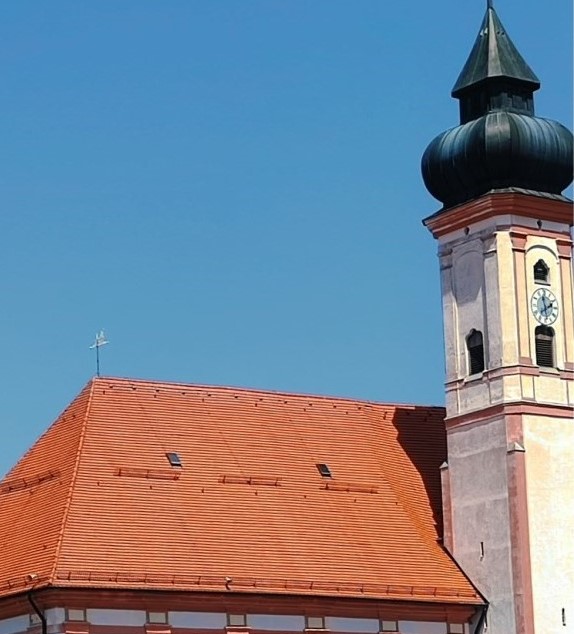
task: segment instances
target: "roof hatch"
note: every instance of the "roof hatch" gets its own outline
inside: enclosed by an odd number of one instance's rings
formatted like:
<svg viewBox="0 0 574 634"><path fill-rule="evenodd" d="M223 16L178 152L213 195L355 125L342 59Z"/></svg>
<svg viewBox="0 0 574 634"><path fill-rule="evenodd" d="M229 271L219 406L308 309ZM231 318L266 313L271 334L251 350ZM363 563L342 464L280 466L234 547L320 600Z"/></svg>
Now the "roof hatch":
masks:
<svg viewBox="0 0 574 634"><path fill-rule="evenodd" d="M171 466L176 467L183 467L182 462L178 454L174 452L168 452L165 454Z"/></svg>

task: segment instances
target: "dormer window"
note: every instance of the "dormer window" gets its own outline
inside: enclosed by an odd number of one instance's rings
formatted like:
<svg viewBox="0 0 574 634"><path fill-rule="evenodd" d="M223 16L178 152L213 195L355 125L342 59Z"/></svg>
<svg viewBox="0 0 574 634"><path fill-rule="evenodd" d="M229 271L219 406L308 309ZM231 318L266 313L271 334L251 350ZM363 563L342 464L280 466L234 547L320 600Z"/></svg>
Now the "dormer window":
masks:
<svg viewBox="0 0 574 634"><path fill-rule="evenodd" d="M535 329L535 341L536 363L538 366L545 367L555 367L554 356L554 331L552 327L541 325Z"/></svg>
<svg viewBox="0 0 574 634"><path fill-rule="evenodd" d="M539 259L536 263L533 268L534 277L534 281L538 283L549 283L549 268L544 261L545 260Z"/></svg>
<svg viewBox="0 0 574 634"><path fill-rule="evenodd" d="M474 329L472 329L466 339L468 356L469 375L474 375L483 372L485 367L484 352L483 336L481 332Z"/></svg>

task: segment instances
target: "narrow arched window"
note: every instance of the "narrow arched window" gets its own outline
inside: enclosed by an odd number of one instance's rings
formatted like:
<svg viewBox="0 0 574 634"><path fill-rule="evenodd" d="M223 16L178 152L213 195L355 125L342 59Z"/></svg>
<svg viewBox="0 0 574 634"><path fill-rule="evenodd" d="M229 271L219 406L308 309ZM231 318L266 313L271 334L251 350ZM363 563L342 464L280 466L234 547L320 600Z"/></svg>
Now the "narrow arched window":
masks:
<svg viewBox="0 0 574 634"><path fill-rule="evenodd" d="M483 371L485 366L483 336L481 332L474 329L473 328L466 338L469 363L469 374L471 375L479 373Z"/></svg>
<svg viewBox="0 0 574 634"><path fill-rule="evenodd" d="M534 281L536 282L549 283L549 268L544 261L545 260L540 259L536 263L533 268L534 277Z"/></svg>
<svg viewBox="0 0 574 634"><path fill-rule="evenodd" d="M554 329L548 326L541 325L535 328L535 342L536 362L538 366L549 367L555 367L554 356Z"/></svg>

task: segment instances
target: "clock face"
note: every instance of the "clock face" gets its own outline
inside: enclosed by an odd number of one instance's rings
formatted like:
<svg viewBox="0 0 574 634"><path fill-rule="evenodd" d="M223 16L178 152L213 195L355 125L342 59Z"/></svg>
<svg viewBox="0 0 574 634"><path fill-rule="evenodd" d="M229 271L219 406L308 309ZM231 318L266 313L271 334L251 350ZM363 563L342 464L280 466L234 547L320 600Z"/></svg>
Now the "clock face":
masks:
<svg viewBox="0 0 574 634"><path fill-rule="evenodd" d="M538 288L533 294L531 300L531 308L534 316L538 322L545 325L549 325L555 322L558 316L558 301L552 292L544 288Z"/></svg>

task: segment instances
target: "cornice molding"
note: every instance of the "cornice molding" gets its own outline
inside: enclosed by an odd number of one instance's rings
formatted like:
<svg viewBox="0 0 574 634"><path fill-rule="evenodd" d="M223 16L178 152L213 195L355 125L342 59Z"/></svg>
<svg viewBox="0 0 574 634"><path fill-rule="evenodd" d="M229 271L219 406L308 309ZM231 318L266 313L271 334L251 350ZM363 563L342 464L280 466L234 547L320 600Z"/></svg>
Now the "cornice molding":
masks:
<svg viewBox="0 0 574 634"><path fill-rule="evenodd" d="M88 589L51 587L35 592L35 599L42 610L58 607L89 609L103 608L107 609L161 611L209 612L238 614L303 615L310 611L323 616L333 616L353 618L373 618L377 619L464 622L473 617L483 604L477 597L462 598L453 596L447 600L439 598L428 602L412 600L391 600L364 598L252 594L229 592L195 592L128 590L116 590L93 588ZM28 613L31 608L24 593L0 599L0 620Z"/></svg>
<svg viewBox="0 0 574 634"><path fill-rule="evenodd" d="M526 217L541 221L561 223L567 226L572 226L574 222L571 202L512 192L490 193L470 202L462 204L446 210L442 210L430 216L423 220L424 225L431 231L434 237L438 238L455 231L487 219L503 215L512 215ZM533 230L528 233L537 231Z"/></svg>

